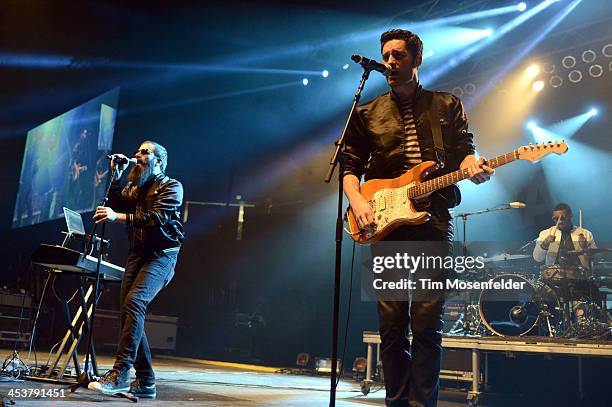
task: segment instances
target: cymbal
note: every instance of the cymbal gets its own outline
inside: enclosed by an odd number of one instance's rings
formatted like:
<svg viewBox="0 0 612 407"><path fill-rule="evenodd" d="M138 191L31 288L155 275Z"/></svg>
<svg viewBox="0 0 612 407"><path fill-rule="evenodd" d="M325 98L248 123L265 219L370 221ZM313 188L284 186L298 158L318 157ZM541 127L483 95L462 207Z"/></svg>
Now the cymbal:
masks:
<svg viewBox="0 0 612 407"><path fill-rule="evenodd" d="M484 258L483 263L494 262L511 261L515 260L531 258L531 256L529 255L517 254L511 255L513 254L502 253L502 254L490 257Z"/></svg>
<svg viewBox="0 0 612 407"><path fill-rule="evenodd" d="M606 248L586 248L588 249L578 250L568 251L567 253L571 255L585 255L590 256L595 254L608 252L612 252L612 249Z"/></svg>

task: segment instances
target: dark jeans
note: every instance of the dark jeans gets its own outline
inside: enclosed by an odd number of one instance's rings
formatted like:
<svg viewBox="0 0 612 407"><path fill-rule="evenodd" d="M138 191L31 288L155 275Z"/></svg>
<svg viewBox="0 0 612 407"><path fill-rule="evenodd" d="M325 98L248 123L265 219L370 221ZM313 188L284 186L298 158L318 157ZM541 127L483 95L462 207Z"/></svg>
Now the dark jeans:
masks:
<svg viewBox="0 0 612 407"><path fill-rule="evenodd" d="M125 270L120 293L121 298L120 319L121 327L120 338L115 362L113 368L119 370L134 367L136 371L136 376L145 384L151 384L155 382L155 377L151 362L151 354L146 335L144 331L145 316L148 304L152 301L162 288L168 284L174 275L174 271L179 251L169 253L130 252Z"/></svg>
<svg viewBox="0 0 612 407"><path fill-rule="evenodd" d="M441 318L444 305L444 294L427 294L424 300L400 301L378 301L379 329L381 337L381 354L386 390L386 405L391 406L436 406L438 395L442 348L441 344L443 322ZM398 228L385 239L389 241L449 241L448 252L439 254L445 256L450 252L453 235L453 224L445 217L433 217L430 221L422 225ZM409 341L407 335L409 326L412 333L412 345ZM441 250L446 251L445 244Z"/></svg>

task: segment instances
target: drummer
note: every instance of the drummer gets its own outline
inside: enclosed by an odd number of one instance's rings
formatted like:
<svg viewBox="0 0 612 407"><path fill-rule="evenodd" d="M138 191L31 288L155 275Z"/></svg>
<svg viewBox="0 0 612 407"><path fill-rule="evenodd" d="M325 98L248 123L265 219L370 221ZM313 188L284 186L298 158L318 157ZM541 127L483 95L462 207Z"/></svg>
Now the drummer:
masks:
<svg viewBox="0 0 612 407"><path fill-rule="evenodd" d="M592 248L596 248L592 233L587 229L573 225L572 220L572 211L569 205L565 203L559 203L553 209L552 215L553 226L540 232L533 253L533 257L537 262L541 262L545 261L545 265L553 265L568 266L572 267L581 266L588 270L588 262L586 256L573 254L570 252Z"/></svg>

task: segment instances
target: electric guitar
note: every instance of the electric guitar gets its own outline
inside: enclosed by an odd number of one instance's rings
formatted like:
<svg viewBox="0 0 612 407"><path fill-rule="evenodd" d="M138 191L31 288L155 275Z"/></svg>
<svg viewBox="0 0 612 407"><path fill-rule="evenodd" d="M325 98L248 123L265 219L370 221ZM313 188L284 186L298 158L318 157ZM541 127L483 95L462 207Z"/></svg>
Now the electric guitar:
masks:
<svg viewBox="0 0 612 407"><path fill-rule="evenodd" d="M345 220L348 225L345 229L357 243L364 244L381 240L397 227L404 225L418 225L427 222L431 216L428 212L416 210L412 200L459 182L470 177L467 169L455 171L432 179L425 180L431 173L439 169L439 165L433 161L427 161L417 165L399 177L391 179L374 179L366 182L360 186L360 193L367 200L373 211L376 225L360 229L350 205L346 212ZM568 151L568 147L565 141L556 141L519 147L513 151L496 157L487 161L486 164L493 169L517 160L524 160L535 162L552 153L560 155Z"/></svg>

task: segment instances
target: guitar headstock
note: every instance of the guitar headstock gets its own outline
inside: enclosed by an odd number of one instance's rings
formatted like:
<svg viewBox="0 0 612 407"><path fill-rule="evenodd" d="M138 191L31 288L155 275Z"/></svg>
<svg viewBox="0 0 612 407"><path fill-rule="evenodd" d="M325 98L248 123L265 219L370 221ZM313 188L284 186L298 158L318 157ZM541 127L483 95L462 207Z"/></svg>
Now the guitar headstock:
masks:
<svg viewBox="0 0 612 407"><path fill-rule="evenodd" d="M549 154L554 153L560 155L566 153L568 150L568 145L563 141L551 141L544 143L531 144L527 146L522 146L517 149L518 158L521 159L530 161L535 162Z"/></svg>

